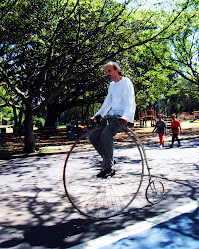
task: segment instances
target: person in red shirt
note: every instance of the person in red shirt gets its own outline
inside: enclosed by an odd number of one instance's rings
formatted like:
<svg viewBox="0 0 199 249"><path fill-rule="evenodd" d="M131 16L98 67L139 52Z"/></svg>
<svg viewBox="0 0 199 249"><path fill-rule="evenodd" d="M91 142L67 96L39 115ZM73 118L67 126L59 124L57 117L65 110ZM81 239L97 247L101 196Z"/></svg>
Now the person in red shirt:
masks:
<svg viewBox="0 0 199 249"><path fill-rule="evenodd" d="M176 119L176 115L174 114L171 115L172 119L171 125L172 137L172 144L168 147L173 148L173 146L175 139L178 141L178 147L180 147L181 146L180 141L178 137L179 132L182 132L181 127L180 121Z"/></svg>

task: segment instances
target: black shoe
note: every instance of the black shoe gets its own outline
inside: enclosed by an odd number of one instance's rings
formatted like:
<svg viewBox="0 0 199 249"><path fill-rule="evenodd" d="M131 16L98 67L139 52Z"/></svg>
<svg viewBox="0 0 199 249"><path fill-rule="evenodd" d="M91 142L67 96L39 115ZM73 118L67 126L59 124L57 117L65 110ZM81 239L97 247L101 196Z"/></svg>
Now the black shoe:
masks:
<svg viewBox="0 0 199 249"><path fill-rule="evenodd" d="M179 144L178 143L177 147L181 147L183 145Z"/></svg>
<svg viewBox="0 0 199 249"><path fill-rule="evenodd" d="M171 148L173 148L173 145L168 146Z"/></svg>
<svg viewBox="0 0 199 249"><path fill-rule="evenodd" d="M113 169L105 169L103 170L99 173L97 175L98 178L104 178L113 177L111 176L115 175L115 170Z"/></svg>

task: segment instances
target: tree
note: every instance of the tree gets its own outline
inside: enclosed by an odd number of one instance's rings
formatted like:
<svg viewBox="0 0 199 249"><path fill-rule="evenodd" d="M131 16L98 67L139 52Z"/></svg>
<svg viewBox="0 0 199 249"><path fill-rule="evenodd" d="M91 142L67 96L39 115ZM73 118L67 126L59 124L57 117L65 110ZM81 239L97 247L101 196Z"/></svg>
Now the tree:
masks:
<svg viewBox="0 0 199 249"><path fill-rule="evenodd" d="M180 102L182 98L187 99L187 97L198 99L199 97L198 93L199 87L198 55L199 45L198 41L199 27L199 22L198 5L199 1L190 1L190 5L184 12L177 21L175 29L180 30L174 34L169 40L161 42L165 46L161 46L152 44L147 44L147 47L153 55L157 63L161 65L163 69L167 69L171 71L175 76L173 83L168 91L167 96L171 96L170 102L173 101L175 102L176 110L180 110L180 108L177 108L177 101ZM167 47L167 51L165 51L165 47ZM176 96L173 99L172 96ZM191 106L190 109L194 109ZM197 102L195 105L198 106ZM179 95L177 98L177 93ZM159 47L159 49L156 48Z"/></svg>
<svg viewBox="0 0 199 249"><path fill-rule="evenodd" d="M185 6L178 12L165 25L147 28L152 21L153 15L148 15L142 19L135 15L135 5L131 10L127 8L129 1L127 1L123 4L113 1L109 1L105 0L101 1L83 1L79 0L57 1L53 0L49 1L44 0L14 1L3 1L1 4L1 40L0 45L1 61L0 72L1 82L4 82L3 86L9 94L9 99L11 102L12 96L16 96L14 100L25 114L25 152L34 152L35 146L33 127L33 118L50 104L60 101L65 100L65 106L70 106L70 103L81 103L82 96L90 98L88 92L96 90L96 81L91 80L98 74L96 70L108 60L125 51L129 51L134 48L155 40L161 39L165 39L165 31L171 27L187 6ZM105 82L101 78L100 82Z"/></svg>
<svg viewBox="0 0 199 249"><path fill-rule="evenodd" d="M159 27L159 23L162 18L162 27L165 21L166 25L165 26L160 33L165 31L171 24L176 17L171 22L167 23L166 20L170 18L170 14L163 13L160 11L139 11L131 13L125 21L125 25L122 25L123 31L119 30L112 36L119 35L120 37L118 41L119 45L114 43L115 48L113 46L112 52L117 46L124 48L120 53L111 55L113 60L119 58L120 62L124 61L123 57L133 57L129 60L133 61L134 67L131 67L130 77L134 79L135 86L136 90L137 101L139 106L146 106L148 102L155 101L162 92L160 89L156 91L155 90L153 82L149 83L156 78L156 82L161 80L166 77L162 69L161 75L158 80L158 75L154 71L159 67L155 66L154 68L151 67L157 64L154 59L152 60L156 63L151 64L150 70L150 74L147 70L143 70L142 75L137 76L137 66L140 68L146 66L146 69L149 68L148 63L152 58L151 53L148 53L144 46L130 46L135 43L135 37L142 45L142 40L146 41L147 39L150 40L151 36L155 35ZM90 89L92 89L92 94L89 94L93 98L85 98L85 93L87 90L85 87L85 92L80 92L79 90L79 95L80 96L76 95L80 101L76 100L71 102L69 98L63 98L52 105L48 106L47 121L54 121L46 123L51 127L55 121L62 111L72 108L69 103L80 105L83 105L84 103L88 103L92 104L92 101L96 101L93 93L94 87L94 85L90 84L90 78L88 73L82 81L80 89L83 89L84 83L87 80ZM93 74L94 78L97 78L100 82L100 76L98 76L96 70ZM102 96L96 95L99 103L102 97L104 97L104 91L102 91ZM126 72L127 66L126 60L123 64ZM55 112L54 119L53 118L53 109L60 110ZM77 78L77 82L81 82L81 78ZM66 92L65 96L69 96L68 92ZM101 86L105 85L103 80ZM160 35L158 39L162 39ZM133 54L136 56L131 56L131 53ZM118 54L122 55L118 57ZM74 91L78 94L78 91ZM72 94L71 97L75 97ZM94 82L95 85L99 86ZM154 40L157 42L157 39ZM144 75L147 73L147 76Z"/></svg>

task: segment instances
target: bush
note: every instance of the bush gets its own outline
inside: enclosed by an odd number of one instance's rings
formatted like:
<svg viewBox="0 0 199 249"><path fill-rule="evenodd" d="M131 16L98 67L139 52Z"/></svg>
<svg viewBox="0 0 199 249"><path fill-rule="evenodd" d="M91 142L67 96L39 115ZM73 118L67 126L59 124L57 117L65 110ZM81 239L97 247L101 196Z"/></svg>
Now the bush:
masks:
<svg viewBox="0 0 199 249"><path fill-rule="evenodd" d="M35 118L34 123L34 125L38 128L42 128L43 127L45 123L45 119L41 118Z"/></svg>

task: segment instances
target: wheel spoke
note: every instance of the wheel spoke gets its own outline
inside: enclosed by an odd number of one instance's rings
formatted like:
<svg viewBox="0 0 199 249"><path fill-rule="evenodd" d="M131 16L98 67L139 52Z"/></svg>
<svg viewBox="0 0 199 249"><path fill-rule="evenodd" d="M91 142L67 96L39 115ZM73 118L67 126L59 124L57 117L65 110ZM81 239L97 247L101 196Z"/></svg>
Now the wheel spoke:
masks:
<svg viewBox="0 0 199 249"><path fill-rule="evenodd" d="M153 180L155 181L151 181L148 186L146 190L146 198L148 202L152 204L156 204L160 202L162 200L164 193L164 186L162 182L161 181Z"/></svg>
<svg viewBox="0 0 199 249"><path fill-rule="evenodd" d="M101 169L101 163L102 159L94 149L93 150L88 140L80 140L76 142L71 151L70 151L65 163L63 177L66 194L73 206L81 213L90 217L97 218L106 218L117 215L130 205L130 204L135 198L140 188L143 179L144 163L142 148L141 147L131 130L123 130L114 137L114 158L116 162L114 166L116 173L115 175L107 179L97 178L97 174Z"/></svg>

